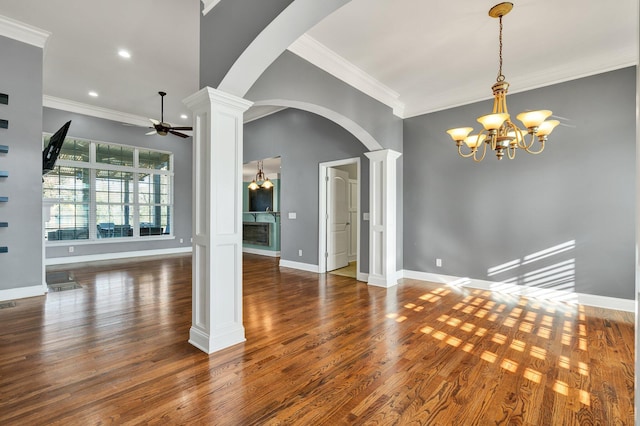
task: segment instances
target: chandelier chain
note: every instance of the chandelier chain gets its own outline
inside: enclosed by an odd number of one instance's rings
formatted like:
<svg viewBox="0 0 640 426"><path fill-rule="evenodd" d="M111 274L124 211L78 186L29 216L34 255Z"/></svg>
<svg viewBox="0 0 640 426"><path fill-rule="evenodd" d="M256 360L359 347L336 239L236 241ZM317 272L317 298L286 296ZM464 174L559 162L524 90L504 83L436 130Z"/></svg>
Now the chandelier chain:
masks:
<svg viewBox="0 0 640 426"><path fill-rule="evenodd" d="M503 36L502 38L503 30L502 15L500 15L499 18L499 72L497 78L497 82L501 82L505 80L505 77L502 72L503 60Z"/></svg>

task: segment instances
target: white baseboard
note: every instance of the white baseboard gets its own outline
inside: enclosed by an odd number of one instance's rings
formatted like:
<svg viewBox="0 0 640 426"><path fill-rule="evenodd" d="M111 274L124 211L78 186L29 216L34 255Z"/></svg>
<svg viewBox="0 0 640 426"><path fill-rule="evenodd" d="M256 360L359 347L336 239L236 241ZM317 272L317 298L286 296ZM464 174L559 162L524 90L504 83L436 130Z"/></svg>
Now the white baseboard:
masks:
<svg viewBox="0 0 640 426"><path fill-rule="evenodd" d="M579 304L629 312L635 312L636 306L635 300L617 298L564 291L553 290L475 279L467 278L424 272L407 270L403 270L401 275L405 278L440 283L453 286L475 288L513 295L517 295L534 298L558 301L573 304Z"/></svg>
<svg viewBox="0 0 640 426"><path fill-rule="evenodd" d="M260 249L253 248L243 247L242 251L245 253L253 254L272 257L280 257L280 251L276 251Z"/></svg>
<svg viewBox="0 0 640 426"><path fill-rule="evenodd" d="M93 255L75 256L52 258L45 259L45 266L54 265L77 263L110 260L131 258L153 256L188 253L192 252L192 246L187 247L165 249L145 250L124 252L108 253Z"/></svg>
<svg viewBox="0 0 640 426"><path fill-rule="evenodd" d="M35 286L23 287L4 290L0 290L0 301L4 301L18 299L33 297L37 296L41 296L45 294L45 287L42 285L37 285Z"/></svg>
<svg viewBox="0 0 640 426"><path fill-rule="evenodd" d="M319 273L319 266L315 265L292 261L280 259L279 266L284 267L301 270L310 272Z"/></svg>
<svg viewBox="0 0 640 426"><path fill-rule="evenodd" d="M367 273L357 272L356 277L357 280L360 281L364 282L368 282L368 278L369 274Z"/></svg>

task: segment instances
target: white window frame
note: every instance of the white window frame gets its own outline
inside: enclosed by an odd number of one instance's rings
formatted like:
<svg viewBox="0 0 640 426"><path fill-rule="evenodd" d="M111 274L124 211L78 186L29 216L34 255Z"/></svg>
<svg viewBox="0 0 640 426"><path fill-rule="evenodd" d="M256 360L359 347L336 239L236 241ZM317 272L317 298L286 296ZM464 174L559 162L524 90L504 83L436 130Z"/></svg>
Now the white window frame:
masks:
<svg viewBox="0 0 640 426"><path fill-rule="evenodd" d="M170 151L161 150L103 141L91 140L70 136L65 139L81 140L89 143L89 162L58 159L55 166L78 167L88 169L90 174L90 190L88 231L89 239L81 239L46 241L46 247L92 244L101 244L163 240L175 238L174 231L175 206L174 201L174 154ZM133 235L129 237L98 238L97 233L96 170L118 171L132 173L134 182L133 188L133 200L130 204L133 214ZM169 176L169 202L170 214L168 225L170 230L170 234L140 236L139 221L140 206L139 197L138 178L140 174L155 174ZM130 148L134 149L133 167L112 165L107 163L97 162L96 145L98 144ZM139 167L139 151L150 151L169 155L169 170L162 170L143 168ZM43 133L43 145L46 137L53 134Z"/></svg>

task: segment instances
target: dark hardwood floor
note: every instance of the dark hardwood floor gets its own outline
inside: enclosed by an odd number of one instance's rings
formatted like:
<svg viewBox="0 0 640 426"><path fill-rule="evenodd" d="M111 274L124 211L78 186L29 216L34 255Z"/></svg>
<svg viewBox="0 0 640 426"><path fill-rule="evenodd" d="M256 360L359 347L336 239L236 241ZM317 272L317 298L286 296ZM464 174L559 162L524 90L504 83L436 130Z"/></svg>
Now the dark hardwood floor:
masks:
<svg viewBox="0 0 640 426"><path fill-rule="evenodd" d="M209 356L187 343L191 317L191 258L185 256L151 260L67 268L81 289L49 293L46 297L18 300L16 307L0 309L0 425L178 424L183 425L369 424L386 425L633 425L634 343L633 314L511 297L479 290L454 288L407 279L391 290L370 287L351 278L334 275L319 275L278 267L276 259L244 255L244 320L247 341Z"/></svg>

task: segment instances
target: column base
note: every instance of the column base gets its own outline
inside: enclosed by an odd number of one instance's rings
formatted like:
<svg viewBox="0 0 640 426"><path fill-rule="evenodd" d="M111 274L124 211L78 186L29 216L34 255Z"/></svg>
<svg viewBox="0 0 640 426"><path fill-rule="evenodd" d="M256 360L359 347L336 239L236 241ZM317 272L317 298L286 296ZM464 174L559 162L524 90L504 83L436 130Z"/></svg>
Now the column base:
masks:
<svg viewBox="0 0 640 426"><path fill-rule="evenodd" d="M376 276L369 275L367 282L368 285L387 288L396 286L398 284L398 280L394 277L390 277Z"/></svg>
<svg viewBox="0 0 640 426"><path fill-rule="evenodd" d="M208 354L209 354L246 341L244 327L241 326L237 327L232 327L221 331L215 335L207 335L204 331L194 327L190 329L189 343L199 349Z"/></svg>

